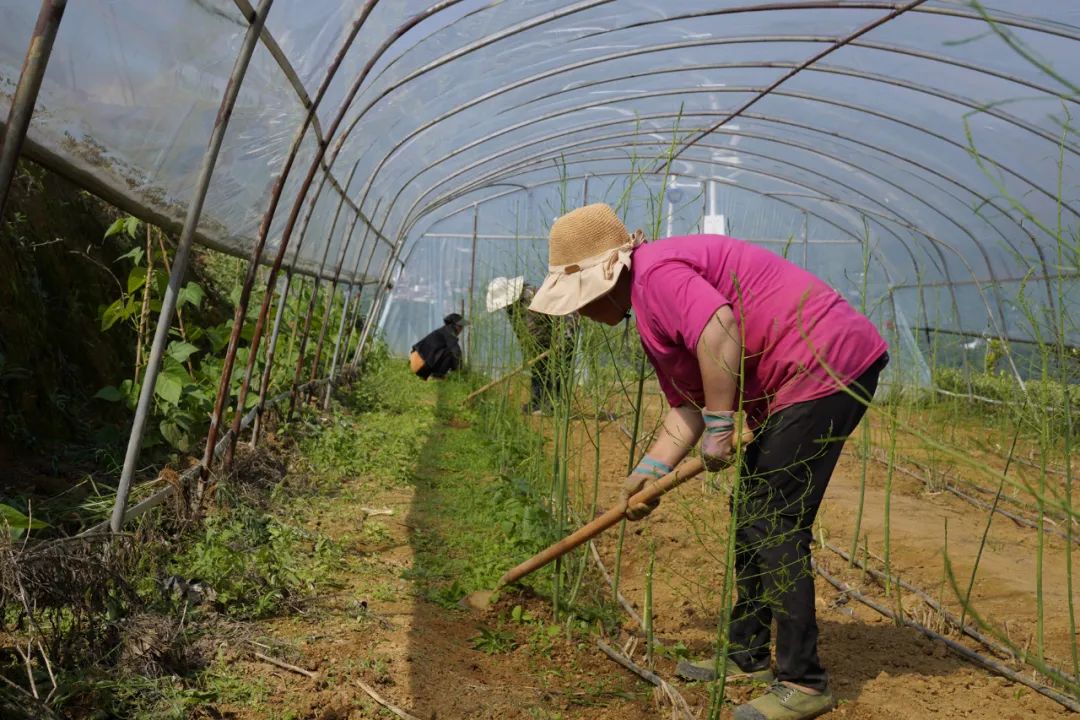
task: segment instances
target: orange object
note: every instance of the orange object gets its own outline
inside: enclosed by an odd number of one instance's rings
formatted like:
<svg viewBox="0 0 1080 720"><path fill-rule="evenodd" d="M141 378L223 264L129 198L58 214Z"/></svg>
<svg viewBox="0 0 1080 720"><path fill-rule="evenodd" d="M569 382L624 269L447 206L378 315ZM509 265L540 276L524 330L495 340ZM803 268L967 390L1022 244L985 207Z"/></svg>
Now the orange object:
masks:
<svg viewBox="0 0 1080 720"><path fill-rule="evenodd" d="M409 360L410 371L415 374L419 372L425 365L423 358L415 350L410 353Z"/></svg>

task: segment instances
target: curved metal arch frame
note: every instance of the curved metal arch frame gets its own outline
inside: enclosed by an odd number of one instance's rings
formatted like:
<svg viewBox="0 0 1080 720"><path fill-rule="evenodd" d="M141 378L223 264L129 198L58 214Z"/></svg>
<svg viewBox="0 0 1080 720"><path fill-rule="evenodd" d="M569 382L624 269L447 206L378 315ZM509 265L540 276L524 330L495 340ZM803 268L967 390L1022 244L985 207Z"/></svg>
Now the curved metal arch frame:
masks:
<svg viewBox="0 0 1080 720"><path fill-rule="evenodd" d="M836 141L847 142L878 153L884 154L895 160L912 165L929 174L938 177L971 194L980 204L992 206L1030 239L1046 271L1045 257L1032 232L1026 228L990 198L980 194L952 178L909 158L848 137L782 118L757 114L748 114L743 117L778 124L784 124L824 134ZM457 177L464 170L474 168L491 159L534 145L588 130L624 125L642 120L672 119L723 114L717 111L703 111L690 114L662 113L623 119L610 120L571 127L561 133L554 133L506 148L447 176L444 181ZM863 166L853 161L792 140L748 131L724 129L725 134L754 138L793 146L851 166L874 175ZM998 234L1015 252L1019 252L1000 228L983 215L976 215ZM951 197L960 205L965 205L961 199L928 179L912 173L914 177ZM944 214L941 210L919 199L940 214ZM412 183L424 170L409 179L406 184ZM609 139L614 136L600 136ZM904 192L914 194L905 188Z"/></svg>
<svg viewBox="0 0 1080 720"><path fill-rule="evenodd" d="M587 173L541 181L531 185L525 185L517 183L495 182L486 183L482 188L471 189L451 194L444 199L437 202L436 206L442 206L478 190L497 186L508 185L512 186L515 190L506 191L472 202L481 204L505 197L519 191L529 192L533 188L552 184L564 180L577 180L603 176L620 177L626 177L626 172L611 172ZM806 217L813 216L818 220L834 228L839 232L852 238L852 244L861 244L865 239L856 234L849 228L843 226L813 210L772 193L767 193L744 184L739 186L743 190L766 197L792 208L801 213ZM891 230L886 226L882 226L883 230L897 238L913 263L917 268L917 263L908 245L898 238L895 232ZM948 285L955 313L959 314L958 307L958 301L950 283ZM925 318L926 306L924 291L920 286L919 291L920 305ZM879 258L879 263L890 280L891 286L896 284L891 279L889 271L889 263L883 261ZM451 217L469 209L472 205L467 205L444 216ZM423 212L406 231L406 235L420 218L427 213ZM410 249L407 261L416 245ZM939 257L944 264L944 259L938 250ZM933 262L933 257L927 254L928 258ZM709 178L699 177L697 179L704 180ZM877 220L873 222L880 224ZM651 174L661 174L655 172Z"/></svg>
<svg viewBox="0 0 1080 720"><path fill-rule="evenodd" d="M344 134L348 136L363 117L380 101L396 90L415 79L464 55L524 31L573 14L609 3L614 0L589 0L559 11L554 11L501 30L434 60L391 84L383 90L364 107L350 123ZM786 9L851 9L850 5L833 2L808 2L792 5ZM777 5L755 5L721 9L717 14L729 14L772 11L778 9ZM906 6L871 24L863 32L881 24L912 7L919 5L927 0L910 0ZM377 169L369 175L369 182L358 205L362 208L378 173ZM848 42L862 32L848 38ZM620 28L604 32L615 32ZM387 212L394 206L392 202ZM333 165L332 159L329 166Z"/></svg>
<svg viewBox="0 0 1080 720"><path fill-rule="evenodd" d="M895 188L902 193L910 196L946 219L971 238L974 244L978 244L972 232L936 206L930 203L905 186L889 179L851 160L795 141L747 131L724 129L725 134L762 140L796 148L849 166ZM538 144L570 135L582 129L579 125L562 133L549 135L513 146L487 156L446 176L443 182L447 182L498 157ZM593 136L575 143L560 146L555 150L563 150L593 142L605 141L621 137L640 137L635 133L618 133L599 136ZM1004 233L985 218L980 218L997 231L1014 252L1019 253L1019 249L1014 246ZM617 124L628 124L630 119L593 124L587 127L592 128ZM919 178L947 195L963 206L962 200L925 179ZM788 163L783 158L745 151L739 151L751 155L758 155L784 164ZM985 202L993 201L969 190L978 199ZM1025 231L1029 238L1034 239L1030 232ZM681 116L675 114L668 114L673 118ZM1023 226L1016 222L1018 227L1023 230ZM796 167L803 168L792 163Z"/></svg>
<svg viewBox="0 0 1080 720"><path fill-rule="evenodd" d="M403 85L420 74L438 66L442 59L432 63L418 71L395 83L385 90L356 117L347 132L351 132L355 123L359 122L360 118L377 102L395 89ZM558 68L552 71L528 78L523 81L517 81L503 89L492 93L488 93L481 97L485 99L496 96L502 92L511 89L522 86L533 80L567 71L565 68ZM715 11L711 11L707 14L714 15L730 14L740 12L747 12L771 10L777 9L777 6L763 6L759 5L737 8L728 8ZM786 4L782 9L804 9L825 7L850 9L852 5L839 5L835 3L802 3L800 4ZM381 161L375 171L369 176L368 185L373 184L383 165L388 159L390 154L396 151L401 145L400 143ZM1038 133L1038 128L1030 126L1018 119L1012 119L1008 116L1000 118L1014 124L1019 123L1019 126L1030 131ZM871 7L883 9L897 9L898 6L890 4L868 3L866 7ZM964 99L945 95L944 99L964 104ZM965 16L971 19L975 19L981 22L986 22L981 16ZM605 61L604 59L594 59L590 61L584 61L588 64ZM618 28L606 31L602 34L616 32L624 28ZM907 88L920 92L925 91L917 86ZM459 105L459 109L451 110L451 114L458 112L462 109ZM759 94L763 94L768 88L763 89L758 89ZM969 104L967 106L975 109L980 106ZM581 64L570 64L573 69ZM364 201L362 198L360 205L363 205ZM465 50L471 53L471 48ZM1015 81L1019 79L1012 78L1008 78ZM820 57L824 55L819 54L815 57ZM987 74L994 74L992 70ZM877 25L881 24L879 18ZM912 2L907 4L912 7ZM918 7L913 10L918 12ZM744 105L744 109L750 106ZM714 128L720 126L714 124ZM416 136L410 134L410 138ZM1051 140L1057 142L1051 138L1046 138ZM478 48L484 45L477 45ZM770 87L775 87L775 83ZM673 47L679 47L678 44ZM849 43L851 39L849 35ZM489 42L494 42L494 39ZM407 141L407 140L401 142L403 143ZM444 116L443 119L448 116Z"/></svg>
<svg viewBox="0 0 1080 720"><path fill-rule="evenodd" d="M1004 113L999 112L984 104L980 105L975 100L934 88L892 78L888 76L850 68L824 64L804 68L804 72L818 72L857 78L894 86L932 96L969 107L973 113L985 113L1039 136L1043 139L1061 146L1061 139L1028 122ZM514 106L513 109L519 109L542 99L549 99L561 94L575 92L583 87L593 87L611 82L670 73L677 73L697 70L790 68L796 65L790 61L760 61L756 62L740 62L685 66L653 70L646 73L635 73L588 83L568 89L556 91ZM1080 147L1067 146L1072 154L1080 156ZM1046 99L1066 100L1057 95L1052 95ZM1073 102L1080 102L1079 98L1068 98ZM723 125L713 125L713 132Z"/></svg>
<svg viewBox="0 0 1080 720"><path fill-rule="evenodd" d="M497 193L478 200L473 200L441 218L451 217L470 210L473 203L484 204L520 192L528 192L536 188L565 181L586 180L591 177L626 177L627 173L620 171L600 171L548 179L527 185L510 183L514 189ZM843 226L813 210L788 200L747 185L739 185L742 190L767 197L777 202L788 206L807 217L811 216L835 229L841 234L850 237L852 245L859 245L866 240L848 228ZM890 289L895 285L890 272L890 263L879 257L877 261L890 284ZM925 316L926 304L922 289L919 289L921 308ZM662 175L662 173L643 169L640 174ZM509 183L489 183L479 190ZM406 262L418 243L413 243L406 258ZM884 231L895 236L895 232L883 226ZM950 288L955 310L957 301ZM443 201L447 204L455 200L451 198ZM462 195L467 195L477 190L470 190ZM876 257L877 251L871 247L871 251ZM706 180L706 177L698 177L699 180Z"/></svg>
<svg viewBox="0 0 1080 720"><path fill-rule="evenodd" d="M913 267L917 267L917 263L914 254L905 241L897 236L896 239L904 249L912 263ZM802 170L809 172L814 175L819 175L832 181L832 179L818 172L808 170L800 166L797 166L792 163L788 163L785 161L780 161L784 164L790 165L793 167L797 167ZM790 180L785 177L777 179L782 179L786 182L792 182L798 186L810 189L810 186L800 182ZM553 152L557 152L577 146L579 144L572 144L559 147L552 150ZM538 160L536 164L542 164L551 158L547 157L542 160ZM608 146L613 148L626 147L626 143L613 146ZM855 191L855 194L860 196L867 197L863 193ZM841 183L837 183L849 190L851 189ZM723 165L722 163L717 163L711 162L708 164ZM944 275L945 271L944 268L939 268ZM490 185L484 182L483 187L487 187ZM706 146L702 146L711 148L716 147L710 145ZM806 209L800 207L801 211ZM534 156L535 159L541 156ZM612 139L619 136L615 136L610 139ZM759 193L764 195L766 193Z"/></svg>
<svg viewBox="0 0 1080 720"><path fill-rule="evenodd" d="M362 108L350 122L339 140L337 149L328 164L331 170L344 143L367 113L383 99L399 88L435 69L486 46L557 19L613 2L615 0L587 0L569 7L518 23L510 27L489 35L432 61L392 83L381 91ZM365 187L357 206L362 208L367 200L377 172L372 172L369 176L369 182ZM355 98L349 98L347 105L350 106ZM387 209L388 214L392 208L393 203ZM462 0L454 0L451 4L455 4Z"/></svg>
<svg viewBox="0 0 1080 720"><path fill-rule="evenodd" d="M791 141L744 131L723 131L728 134L753 138L790 146L825 157L863 172L913 198L941 216L968 237L982 256L987 268L991 283L998 283L998 277L988 256L979 242L969 229L959 223L950 215L905 187L890 180L879 174L849 160ZM841 186L902 217L891 208L877 201L872 197L822 172L816 171L788 161L780 157L742 149L739 153L771 160L822 177ZM588 140L584 142L561 146L555 150L560 151L597 141L612 140L621 137L637 137L631 134L616 134ZM1049 273L1041 248L1034 240L1033 236L1020 224L1016 223L1019 228L1027 234L1039 256L1043 274ZM1020 252L1000 229L983 218L998 233L1013 252L1019 256ZM996 297L995 291L995 297L1002 323L1005 323L1000 297ZM1055 302L1052 294L1048 289L1047 298L1048 305L1053 309ZM961 200L944 189L937 188L942 192L947 194L963 206ZM904 224L910 227L915 227L910 219L904 218ZM901 241L911 258L911 250Z"/></svg>
<svg viewBox="0 0 1080 720"><path fill-rule="evenodd" d="M920 229L906 217L862 191L858 190L819 171L785 161L779 161L784 165L795 168L810 175L819 177L841 187L892 213L893 218L884 213L855 205L821 189L783 174L746 166L738 166L739 171L769 177L794 186L818 193L817 199L824 199L857 212L862 215L888 219L925 238L933 245L947 248L963 261L963 254L950 244ZM495 171L475 180L462 190L469 190L484 187L486 179L497 178L504 172L518 173L531 171L532 166L543 166L555 159L561 162L586 162L590 160L620 160L625 158L591 158L587 160L576 160L579 155L600 150L619 150L629 147L662 147L666 144L660 141L647 142L619 143L608 146L584 148L572 153L561 152L562 148L557 148L522 159L515 165ZM723 167L730 170L732 166L714 160L710 157L695 159L696 162ZM711 150L726 149L721 146L699 143L695 147ZM994 277L992 264L986 261L987 271ZM942 272L948 277L947 264L943 261ZM968 266L971 276L976 277L970 266Z"/></svg>
<svg viewBox="0 0 1080 720"><path fill-rule="evenodd" d="M868 209L856 206L806 184L783 175L758 169L741 167L740 170L776 179L809 190L814 190L826 197L812 196L817 200L827 199L829 201L865 216L875 217L879 222L884 221L897 224L911 232L925 237L938 254L941 261L939 268L946 279L951 281L951 275L948 269L948 265L941 251L942 246L947 249L967 268L972 279L978 277L960 252L955 247L920 229L894 212L897 217L889 217ZM529 165L542 165L553 158L536 156L533 160L523 161L509 172L519 172ZM482 179L474 182L472 186L465 188L460 192L468 192L485 186ZM994 300L1003 321L1004 319L1000 298L995 295ZM980 295L983 299L988 315L993 315L980 286ZM906 245L895 232L888 230L883 223L883 228L892 235L907 249ZM951 289L955 313L959 314L958 300ZM708 158L700 160L706 164L719 164ZM618 144L609 149L620 149L626 147L626 144ZM565 162L567 157L574 157L574 155L561 154L560 158ZM777 193L763 193L762 196L777 197ZM638 143L644 146L651 146L659 143ZM606 160L618 160L622 157L602 158ZM810 171L802 169L814 175L822 175L814 171ZM582 154L596 148L592 148L575 154ZM488 177L498 177L498 172L489 175ZM992 273L992 267L987 262L987 269ZM589 160L572 160L571 162L586 162ZM868 197L863 193L856 191L857 195ZM804 207L798 206L800 210L809 211ZM712 147L699 144L699 147ZM910 249L908 249L909 257L911 257Z"/></svg>
<svg viewBox="0 0 1080 720"><path fill-rule="evenodd" d="M893 231L888 229L887 224L898 224L906 230L926 237L941 255L939 245L948 249L959 258L960 262L967 267L972 278L971 282L975 287L987 313L987 317L993 320L994 314L990 306L985 288L964 259L963 255L949 244L932 237L921 231L917 228L906 225L897 219L885 216L834 198L817 195L806 196L818 201L834 202L842 207L852 210L866 216L874 217L876 222L884 229L899 240L897 234ZM800 197L792 193L776 193L764 192L742 185L742 188L791 205L802 212L813 215L855 239L856 243L864 241L848 229L842 227L807 208L797 204L788 202L784 199L785 195L791 197ZM624 177L626 172L607 172L557 178L540 182L528 187L536 187L560 182L564 179L579 179L583 177L607 175ZM949 291L952 302L954 315L960 317L958 300L951 280L947 280L945 284ZM771 173L744 168L739 168L749 172L774 177L785 182L796 185L803 184ZM483 203L510 194L515 191L501 193L496 196L473 202ZM580 160L568 160L566 164L596 161L597 157ZM657 175L662 173L654 170L644 170L640 173ZM1001 313L1000 299L994 294L993 299ZM888 263L882 262L879 258L879 263L888 275ZM1010 354L1009 360L1019 381L1019 376ZM466 194L487 187L486 185L462 192ZM463 212L468 206L446 216ZM610 160L619 160L621 157L603 158ZM923 299L923 311L925 314L925 299ZM625 147L625 145L618 145L615 149ZM709 179L700 176L699 180ZM999 335L1004 331L998 328ZM947 269L943 274L948 277ZM894 286L890 279L890 288ZM710 160L703 160L708 165ZM920 296L922 291L920 287Z"/></svg>
<svg viewBox="0 0 1080 720"><path fill-rule="evenodd" d="M671 43L611 54L561 66L518 80L459 105L444 113L437 119L424 123L395 144L383 157L369 176L365 186L364 195L375 182L383 168L405 144L439 123L483 102L541 80L575 70L621 59L635 55L666 51L689 47L762 42L828 42L836 40L827 36L756 36L751 38L720 38L682 43ZM955 65L1029 87L1053 95L1053 91L1025 80L986 68L923 52L879 43L856 43L852 45L913 56L929 60ZM765 63L737 63L693 66L645 73L631 73L541 96L528 102L599 84L670 72L731 67L793 67L794 63L769 62ZM846 72L856 77L877 81L932 95L976 109L983 108L973 100L912 84L907 85L886 77L845 68ZM1034 133L1041 132L1038 128L1000 112L1000 118ZM1057 139L1043 135L1044 139L1057 143ZM1039 185L1024 181L1044 191ZM762 92L762 88L747 91ZM529 103L523 103L513 107L522 107ZM821 66L806 69L816 70Z"/></svg>
<svg viewBox="0 0 1080 720"><path fill-rule="evenodd" d="M818 200L825 200L854 211L861 215L888 219L914 233L925 237L938 254L941 264L938 269L944 277L951 278L947 263L936 243L948 248L959 256L959 251L935 237L917 229L909 220L898 215L894 218L859 207L804 182L782 174L754 168L740 167L739 170L764 177L769 177L794 186L819 193ZM612 150L619 150L629 146L652 147L664 144L657 143L621 143L601 148L588 148L575 153L559 153L558 157L565 162L586 162L596 159L582 160L567 160L599 149ZM509 172L518 172L529 171L529 166L543 166L553 158L549 154L540 154L522 161ZM812 175L822 177L851 191L856 195L875 202L872 198L861 192L852 189L818 172L799 167L799 169ZM882 227L898 241L908 254L916 271L918 267L913 253L905 241L893 231ZM481 178L461 190L466 192L479 188L486 187L485 178ZM700 161L707 165L716 165L731 169L726 165L708 158ZM703 149L716 149L714 146L699 143L696 147ZM762 196L773 197L774 193L758 191ZM622 156L613 158L599 158L603 160L622 160ZM804 212L813 212L802 206L797 207ZM486 177L497 177L501 170ZM830 224L839 229L838 225L826 220ZM817 215L820 219L825 220L824 216ZM866 242L861 237L858 242Z"/></svg>
<svg viewBox="0 0 1080 720"><path fill-rule="evenodd" d="M1078 211L1013 168L958 142L913 123L864 106L808 93L775 90L773 96L805 100L842 108L892 122L940 140L968 154L976 152L981 160L1013 177L1079 217ZM674 96L696 93L746 92L756 90L751 88L729 86L721 88L680 88L643 93L614 100L609 99L580 104L544 115L492 133L438 159L435 163L441 162L463 151L517 129L539 122L550 120L584 110L624 102L631 102L638 99Z"/></svg>
<svg viewBox="0 0 1080 720"><path fill-rule="evenodd" d="M990 266L988 259L987 260L987 267L992 273L994 268ZM411 214L416 207L416 204L414 204L413 208L411 208L409 213ZM865 196L862 192L856 191L855 190L855 194L859 194ZM811 171L807 171L807 172L811 172L811 174L821 174ZM945 263L944 258L942 258L943 265ZM802 168L800 169L805 169L805 172L807 168ZM908 253L910 256L910 253L908 249ZM906 220L904 220L908 222L910 221ZM500 172L502 171L498 171L496 172ZM430 190L428 194L430 194ZM985 257L984 255L984 259L986 259ZM491 175L487 176L490 177L490 176ZM400 191L399 194L400 196Z"/></svg>
<svg viewBox="0 0 1080 720"><path fill-rule="evenodd" d="M741 171L773 178L789 184L816 191L817 195L804 196L819 201L823 199L856 212L862 216L875 217L884 228L885 223L896 223L910 232L923 236L938 253L941 260L943 275L948 282L955 312L959 318L959 306L951 282L951 276L941 248L947 249L958 258L973 279L978 277L962 253L950 244L920 229L895 213L896 217L890 217L864 207L857 206L834 197L818 189L779 174L753 168L739 167ZM621 157L605 158L572 159L576 155L595 150L590 149L574 154L563 154L559 157L564 164L587 162L594 162L599 159L620 161ZM975 284L989 317L993 318L993 313L981 283ZM1004 324L1004 315L1000 297L994 292L993 299ZM543 164L552 158L538 158L534 164ZM767 197L779 197L782 193L760 193ZM609 148L617 150L625 148L627 144L619 144ZM717 164L710 158L699 161L708 164ZM693 147L703 149L711 147L699 143ZM636 143L642 146L653 146L660 143ZM899 237L895 232L886 230L901 242ZM1020 376L1014 365L1013 370L1019 380ZM519 166L512 172L520 172L523 168ZM1004 329L998 329L999 334L1004 334ZM988 270L993 271L988 264Z"/></svg>
<svg viewBox="0 0 1080 720"><path fill-rule="evenodd" d="M991 281L996 281L997 275L988 255L984 251L973 233L939 208L928 202L915 193L875 172L855 163L832 154L814 150L808 146L804 146L793 141L779 140L747 132L722 130L726 134L743 136L790 146L828 158L872 177L921 203L953 225L970 239L982 255ZM915 226L912 221L871 196L821 171L815 170L773 155L744 149L740 149L738 154L758 157L785 165L822 178L851 192L866 199L901 218L906 225ZM629 133L618 133L560 146L549 151L559 152L595 142L603 142L624 137L638 137ZM652 146L660 143L623 143L625 144L603 147ZM698 143L702 147L721 150L721 146ZM905 249L910 250L904 242Z"/></svg>
<svg viewBox="0 0 1080 720"><path fill-rule="evenodd" d="M990 18L996 23L1004 26L1020 28L1080 41L1080 32L1068 33L1056 27L1013 18L995 17ZM631 29L681 20L687 20L725 14L725 10L705 10L653 20L642 21L625 26L621 29ZM935 6L922 6L910 10L915 13L947 16L986 23L986 19L979 14ZM844 4L844 9L895 9L899 3L879 1ZM775 9L798 9L798 3L774 3L773 6L783 6ZM592 37L601 33L595 33L585 37Z"/></svg>
<svg viewBox="0 0 1080 720"><path fill-rule="evenodd" d="M1015 220L1012 216L1006 213L991 200L969 190L971 192L984 203L988 203L1001 211L1004 217L1011 219L1020 229L1026 233L1033 244L1039 257L1041 262L1045 265L1045 260L1041 248L1035 240L1033 235L1017 222ZM594 127L606 126L613 124L630 123L630 118L625 120L607 121L595 124ZM864 143L847 138L834 133L827 133L832 137L840 139L869 147ZM982 216L982 220L992 227L1004 238L1004 233L986 218ZM958 182L940 173L935 173L961 187L965 187ZM562 134L552 134L554 135L545 136L544 140L558 137ZM564 134L569 134L578 130L576 127L570 129ZM422 172L413 176L408 182L414 181ZM755 116L759 119L771 119L767 116ZM520 145L514 147L521 147L526 146L531 143L523 143ZM679 117L674 113L666 115L670 117ZM901 159L906 159L891 153L886 153ZM645 116L645 117L650 118L659 117L655 115ZM451 153L451 155L456 154L456 150L455 153ZM792 125L796 123L788 123ZM806 128L810 126L802 126ZM664 117L664 114L659 115Z"/></svg>
<svg viewBox="0 0 1080 720"><path fill-rule="evenodd" d="M809 208L780 199L784 203L804 214L813 216L819 220L833 227L839 232L852 238L852 244L861 244L866 240L851 230ZM440 197L437 203L444 204L479 190L503 183L493 182L483 182ZM814 189L803 182L765 171L751 171L755 174L767 176L804 189ZM841 206L857 211L857 208L850 206L843 201L822 192L818 200L830 200ZM588 173L573 177L626 176L626 172L612 172ZM772 196L768 192L745 185L739 185L740 188L765 197ZM526 190L560 181L559 178L517 188ZM634 174L660 175L658 171L639 169ZM898 236L897 239L908 252L911 258L910 249ZM684 175L684 177L694 177L703 181L711 178L705 176L692 176ZM542 167L546 160L529 163ZM604 160L622 160L622 156L612 158L600 158ZM571 161L577 163L588 162L596 159ZM886 228L886 232L896 237L894 232ZM514 168L512 172L519 172L521 168ZM476 202L489 202L492 198ZM612 146L617 149L626 145ZM706 159L705 164L713 164ZM883 267L887 267L887 263L882 263ZM942 274L947 272L942 268Z"/></svg>
<svg viewBox="0 0 1080 720"><path fill-rule="evenodd" d="M484 39L433 62L424 67L385 90L358 115L350 125L345 134L348 135L368 109L394 89L440 65L453 59L485 45L511 35L524 26L531 26L550 21L554 17L548 16L545 20L539 21L533 19ZM584 3L576 7L572 12L589 7L594 7L605 3L599 2L597 3ZM361 208L366 200L367 190L359 205ZM1026 183L1035 187L1040 187L1023 178ZM391 203L387 210L388 215L394 203ZM565 12L558 15L563 17L571 12ZM804 9L808 6L803 4L800 9ZM375 173L371 177L371 182L374 181ZM751 9L761 10L760 6ZM399 234L399 243L403 241ZM344 142L344 138L340 142Z"/></svg>
<svg viewBox="0 0 1080 720"><path fill-rule="evenodd" d="M294 67L270 30L264 26L260 33L260 40L285 77L304 110L309 112L315 104ZM345 204L359 214L366 225L372 228L372 220L366 216L348 195L346 187L342 187L337 178L330 172L330 168L321 162L322 169L330 175L329 182L339 196L343 197ZM326 141L317 112L311 117L310 125L317 143L322 144ZM233 0L233 3L244 17L249 17L252 11L250 0ZM348 40L349 34L345 34L343 42L344 52L351 48L352 40ZM369 4L365 11L368 15L380 0L368 0ZM332 74L336 78L337 69ZM321 100L317 92L316 99Z"/></svg>
<svg viewBox="0 0 1080 720"><path fill-rule="evenodd" d="M861 26L843 38L838 40L828 47L797 64L784 74L717 123L693 136L670 154L669 162L678 158L687 150L732 120L736 118L788 81L800 73L810 68L824 58L865 34L924 4L928 0L911 0L904 5L896 8L887 14Z"/></svg>
<svg viewBox="0 0 1080 720"><path fill-rule="evenodd" d="M1027 79L984 66L943 55L886 43L854 40L847 47L873 50L916 58L955 67L1029 88L1065 102L1080 104L1080 97L1061 93ZM576 64L580 66L588 66L656 52L722 45L782 43L827 43L835 39L829 36L805 35L761 35L757 36L728 36L646 47L639 50L620 52ZM673 70L656 70L619 76L619 80L639 77L649 77L667 72L680 72L688 70L738 66L733 63L725 65L683 66ZM535 97L529 102L538 102L564 93L602 84L611 80L597 80L577 84L572 88L556 91ZM544 73L544 78L563 72L563 67L556 72ZM513 107L523 107L523 103Z"/></svg>

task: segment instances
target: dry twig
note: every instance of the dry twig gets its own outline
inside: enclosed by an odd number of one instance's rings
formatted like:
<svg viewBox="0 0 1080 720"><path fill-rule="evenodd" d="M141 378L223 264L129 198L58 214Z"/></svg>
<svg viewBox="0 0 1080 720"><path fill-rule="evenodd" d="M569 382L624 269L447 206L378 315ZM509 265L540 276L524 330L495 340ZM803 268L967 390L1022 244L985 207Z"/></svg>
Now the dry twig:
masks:
<svg viewBox="0 0 1080 720"><path fill-rule="evenodd" d="M643 628L644 624L643 620L633 607L622 594L615 589L615 585L606 568L599 554L594 542L590 541L588 544L595 564L605 580L615 593L618 602L631 618L639 627Z"/></svg>
<svg viewBox="0 0 1080 720"><path fill-rule="evenodd" d="M931 639L942 642L951 650L962 657L1009 679L1025 686L1075 712L1080 712L1080 703L1047 686L1029 679L1022 674L990 658L984 656L951 639L944 636L907 617L899 617L888 608L870 599L833 576L821 567L819 563L813 562L814 570L838 590L893 620L916 630Z"/></svg>
<svg viewBox="0 0 1080 720"><path fill-rule="evenodd" d="M603 640L598 639L595 644L610 658L642 679L659 688L673 708L675 718L680 716L689 720L694 720L695 716L686 701L678 691L666 681L653 672L636 664L622 653L606 644Z"/></svg>
<svg viewBox="0 0 1080 720"><path fill-rule="evenodd" d="M257 651L253 651L253 655L258 659L288 671L303 675L317 682L321 679L320 674L277 659Z"/></svg>
<svg viewBox="0 0 1080 720"><path fill-rule="evenodd" d="M360 680L356 680L357 685L375 701L403 720L418 720L420 719L410 714L404 710L390 703L377 693L372 687Z"/></svg>

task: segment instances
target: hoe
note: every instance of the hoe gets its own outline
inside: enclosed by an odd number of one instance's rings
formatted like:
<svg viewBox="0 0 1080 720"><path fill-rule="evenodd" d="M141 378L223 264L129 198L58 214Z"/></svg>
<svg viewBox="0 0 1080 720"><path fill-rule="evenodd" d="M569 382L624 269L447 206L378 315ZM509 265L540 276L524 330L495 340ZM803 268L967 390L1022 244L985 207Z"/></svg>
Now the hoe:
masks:
<svg viewBox="0 0 1080 720"><path fill-rule="evenodd" d="M475 610L484 610L489 606L494 593L530 574L595 537L624 518L624 513L621 508L612 508L566 537L505 573L498 581L494 589L476 591L464 597L459 603L464 607ZM647 482L641 491L631 497L629 505L644 504L657 499L701 473L704 469L703 461L696 457L685 462L664 477ZM743 435L740 444L745 444L754 438L748 429Z"/></svg>

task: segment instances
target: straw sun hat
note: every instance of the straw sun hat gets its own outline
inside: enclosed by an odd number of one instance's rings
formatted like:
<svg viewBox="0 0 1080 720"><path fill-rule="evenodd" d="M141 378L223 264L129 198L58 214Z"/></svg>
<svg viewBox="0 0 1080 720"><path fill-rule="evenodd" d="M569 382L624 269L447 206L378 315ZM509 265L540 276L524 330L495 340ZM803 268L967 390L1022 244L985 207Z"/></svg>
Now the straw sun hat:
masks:
<svg viewBox="0 0 1080 720"><path fill-rule="evenodd" d="M603 204L592 204L574 210L559 218L551 228L549 236L549 274L536 294L530 306L531 310L550 315L566 315L574 312L613 289L622 270L630 268L632 249L644 241L644 235L639 229L631 236L610 206Z"/></svg>
<svg viewBox="0 0 1080 720"><path fill-rule="evenodd" d="M514 303L521 297L524 286L524 276L519 276L514 278L498 277L493 279L488 286L486 296L486 308L489 313L505 308Z"/></svg>

